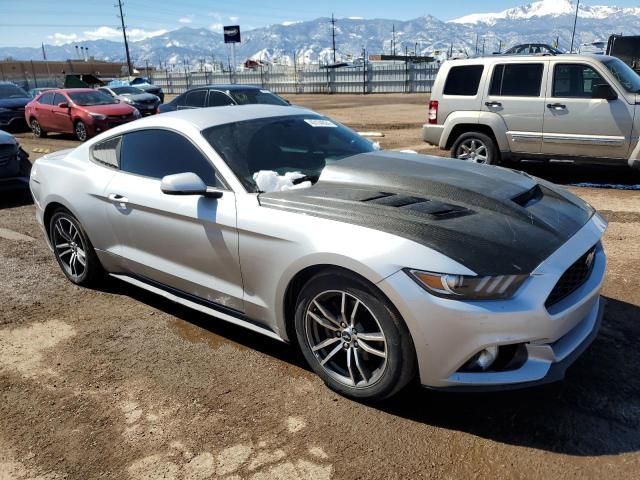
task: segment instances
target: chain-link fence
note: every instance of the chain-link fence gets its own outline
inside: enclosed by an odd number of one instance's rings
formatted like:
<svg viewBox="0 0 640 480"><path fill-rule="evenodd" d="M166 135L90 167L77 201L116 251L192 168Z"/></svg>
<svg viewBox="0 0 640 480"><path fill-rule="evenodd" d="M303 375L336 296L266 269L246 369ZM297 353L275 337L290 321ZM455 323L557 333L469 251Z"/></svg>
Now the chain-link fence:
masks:
<svg viewBox="0 0 640 480"><path fill-rule="evenodd" d="M266 66L240 72L201 72L155 71L151 77L153 83L162 87L166 94L179 94L191 88L209 84L242 84L255 85L279 93L430 93L438 68L438 64L422 64L402 63L382 65L367 63L366 66L360 66L336 68L323 68L319 66L292 67L278 66Z"/></svg>

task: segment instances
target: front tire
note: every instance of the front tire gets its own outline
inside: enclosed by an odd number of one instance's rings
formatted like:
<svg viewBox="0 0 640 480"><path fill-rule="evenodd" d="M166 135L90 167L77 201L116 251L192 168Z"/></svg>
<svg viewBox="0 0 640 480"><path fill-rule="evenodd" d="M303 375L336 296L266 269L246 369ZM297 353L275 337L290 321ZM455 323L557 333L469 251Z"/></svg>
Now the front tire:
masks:
<svg viewBox="0 0 640 480"><path fill-rule="evenodd" d="M345 396L359 400L376 401L390 397L406 386L409 381L415 377L416 369L415 351L409 331L392 304L371 284L356 275L339 270L328 270L313 277L303 288L299 295L296 306L295 323L296 336L303 355L311 367L330 388Z"/></svg>
<svg viewBox="0 0 640 480"><path fill-rule="evenodd" d="M83 142L87 140L88 136L87 128L85 124L80 120L79 120L75 122L74 127L74 131L77 139L81 142Z"/></svg>
<svg viewBox="0 0 640 480"><path fill-rule="evenodd" d="M70 213L66 210L60 209L53 214L49 223L49 238L54 251L55 258L66 277L73 283L80 286L89 287L97 284L103 273L103 269L90 241L79 221Z"/></svg>
<svg viewBox="0 0 640 480"><path fill-rule="evenodd" d="M451 157L475 163L494 165L500 163L500 157L498 149L493 139L484 133L478 132L468 132L459 136L452 147L451 152Z"/></svg>

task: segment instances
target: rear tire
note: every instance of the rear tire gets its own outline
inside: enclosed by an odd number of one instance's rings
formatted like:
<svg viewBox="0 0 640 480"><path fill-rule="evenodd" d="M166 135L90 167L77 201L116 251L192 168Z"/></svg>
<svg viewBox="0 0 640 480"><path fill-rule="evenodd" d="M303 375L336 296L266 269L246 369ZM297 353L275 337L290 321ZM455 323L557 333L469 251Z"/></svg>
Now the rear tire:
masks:
<svg viewBox="0 0 640 480"><path fill-rule="evenodd" d="M29 125L35 137L39 138L43 138L47 136L47 134L42 128L37 119L33 118L32 118Z"/></svg>
<svg viewBox="0 0 640 480"><path fill-rule="evenodd" d="M65 209L59 209L52 216L49 223L49 238L54 251L55 258L66 277L74 284L85 287L96 286L103 277L104 270L86 233L79 221L69 212Z"/></svg>
<svg viewBox="0 0 640 480"><path fill-rule="evenodd" d="M451 152L451 157L458 159L481 164L495 165L500 163L500 155L497 146L491 137L481 132L467 132L458 137L452 147Z"/></svg>
<svg viewBox="0 0 640 480"><path fill-rule="evenodd" d="M378 401L392 396L408 384L417 375L415 351L411 336L404 322L391 303L370 283L354 274L340 270L327 270L311 278L302 289L296 302L295 325L297 341L307 362L330 388L343 395L357 400Z"/></svg>

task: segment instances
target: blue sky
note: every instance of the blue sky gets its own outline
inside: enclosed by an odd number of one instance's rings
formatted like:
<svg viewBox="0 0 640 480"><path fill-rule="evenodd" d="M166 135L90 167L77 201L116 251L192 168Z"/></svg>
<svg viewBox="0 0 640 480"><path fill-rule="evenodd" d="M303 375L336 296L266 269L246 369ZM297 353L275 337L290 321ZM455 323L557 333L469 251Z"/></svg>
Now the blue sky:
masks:
<svg viewBox="0 0 640 480"><path fill-rule="evenodd" d="M532 0L447 0L327 0L316 2L307 2L299 0L233 0L225 2L206 0L124 0L126 19L131 39L135 40L183 26L204 27L220 31L221 25L239 23L244 30L271 24L313 19L322 16L328 16L333 12L338 17L393 18L405 21L428 13L444 21L471 13L492 12L527 3ZM116 9L112 6L117 0L0 0L0 46L38 46L41 42L58 44L78 40L103 38L119 40L122 34L116 29L119 23ZM640 6L640 0L588 0L581 2L590 5Z"/></svg>

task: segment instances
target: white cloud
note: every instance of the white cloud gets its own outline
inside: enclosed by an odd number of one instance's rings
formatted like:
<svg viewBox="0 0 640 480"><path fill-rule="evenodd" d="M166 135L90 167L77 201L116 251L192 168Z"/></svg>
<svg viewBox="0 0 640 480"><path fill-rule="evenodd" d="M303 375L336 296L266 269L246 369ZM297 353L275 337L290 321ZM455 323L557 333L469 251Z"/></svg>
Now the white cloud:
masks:
<svg viewBox="0 0 640 480"><path fill-rule="evenodd" d="M209 26L209 29L213 31L218 33L222 33L223 28L223 24L221 23L214 23Z"/></svg>
<svg viewBox="0 0 640 480"><path fill-rule="evenodd" d="M178 19L178 22L182 24L189 24L193 22L192 18L188 17L182 17Z"/></svg>
<svg viewBox="0 0 640 480"><path fill-rule="evenodd" d="M228 17L231 22L237 22L239 21L239 17L237 16L230 16Z"/></svg>
<svg viewBox="0 0 640 480"><path fill-rule="evenodd" d="M60 45L71 42L75 42L87 40L97 40L101 39L112 40L122 38L121 30L106 26L101 26L94 30L85 31L81 34L71 33L73 34L55 33L47 37L56 45ZM127 30L128 39L133 42L160 35L167 33L165 29L150 31L137 28L132 28Z"/></svg>
<svg viewBox="0 0 640 480"><path fill-rule="evenodd" d="M285 21L281 23L284 26L288 26L300 23L303 23L300 21Z"/></svg>

